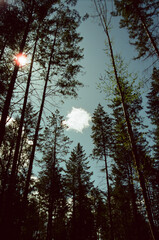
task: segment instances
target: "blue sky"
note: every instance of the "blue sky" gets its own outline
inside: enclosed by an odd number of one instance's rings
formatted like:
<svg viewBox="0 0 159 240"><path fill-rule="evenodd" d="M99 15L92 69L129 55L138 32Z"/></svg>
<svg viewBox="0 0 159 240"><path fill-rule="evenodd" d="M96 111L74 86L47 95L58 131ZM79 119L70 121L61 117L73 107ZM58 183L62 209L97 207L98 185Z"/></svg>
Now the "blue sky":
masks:
<svg viewBox="0 0 159 240"><path fill-rule="evenodd" d="M102 28L98 24L98 20L91 17L94 13L93 5L91 0L80 0L77 5L77 9L83 17L87 11L90 16L86 21L81 24L79 30L83 38L81 45L84 49L84 58L81 62L83 68L84 74L79 74L78 77L79 80L84 83L85 87L78 91L79 96L77 100L72 99L66 100L62 106L59 106L59 110L64 117L71 111L72 107L78 108L82 108L92 115L99 102L103 105L106 111L111 112L107 107L107 102L103 99L105 99L105 94L100 92L97 88L98 80L102 74L103 76L109 62L108 58L104 50L106 46L106 37L104 33ZM130 62L130 71L138 73L141 79L143 73L143 69L147 63L140 60L140 62L136 61L135 63L132 59L136 53L133 47L129 45L129 40L127 31L124 29L119 29L119 18L112 18L112 25L111 34L113 42L114 52L122 55L127 63ZM72 148L77 145L79 141L88 155L91 153L93 147L92 140L90 136L91 132L91 122L89 128L84 129L82 133L71 130L66 132L69 137L73 140ZM91 170L92 170L94 174L93 179L95 180L95 184L99 186L104 190L106 186L105 181L105 174L100 172L101 167L102 169L103 163L101 162L97 163L97 162L90 159Z"/></svg>
<svg viewBox="0 0 159 240"><path fill-rule="evenodd" d="M84 40L81 43L81 47L84 48L84 59L80 62L83 67L83 72L78 75L77 77L85 86L78 91L78 95L79 95L77 99L70 99L64 100L64 104L59 104L58 108L61 114L65 117L71 112L72 108L81 108L88 112L92 116L95 109L100 102L104 107L106 111L110 112L107 106L107 102L105 100L105 94L100 92L97 87L98 82L101 75L103 76L108 66L109 61L104 49L106 48L106 37L104 33L102 28L98 24L98 19L90 17L95 13L91 0L79 0L76 8L83 17L87 12L90 16L87 20L83 22L79 28L79 31ZM138 54L135 51L134 47L130 46L129 41L128 34L125 29L119 29L119 18L115 17L117 18L112 18L111 24L112 26L111 32L111 36L113 41L114 52L120 54L124 57L126 63L129 63L130 72L134 72L138 73L140 80L143 76L143 70L148 64L152 64L142 61L132 61L132 58ZM82 133L72 130L66 131L66 133L70 138L73 142L71 150L76 146L78 142L82 145L88 157L91 153L93 148L92 140L90 136L91 134L91 121L90 126L84 129ZM93 179L95 181L95 185L98 186L104 190L106 187L105 178L105 174L100 171L103 166L102 162L97 163L96 161L90 159L91 170L94 172ZM111 1L107 1L109 2L111 8ZM149 89L145 89L146 92Z"/></svg>

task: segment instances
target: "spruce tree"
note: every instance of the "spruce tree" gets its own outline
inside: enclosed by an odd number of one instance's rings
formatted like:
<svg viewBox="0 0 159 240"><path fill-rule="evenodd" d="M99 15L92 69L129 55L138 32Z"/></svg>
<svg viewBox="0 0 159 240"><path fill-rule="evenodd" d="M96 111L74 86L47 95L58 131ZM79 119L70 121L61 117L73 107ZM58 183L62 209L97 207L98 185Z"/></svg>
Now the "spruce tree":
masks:
<svg viewBox="0 0 159 240"><path fill-rule="evenodd" d="M89 167L86 155L80 143L78 143L71 153L70 159L66 163L65 179L67 188L67 196L70 203L70 209L71 213L70 218L70 228L69 232L70 236L69 239L78 239L82 240L87 239L96 239L94 228L94 218L91 209L90 193L93 186L90 178L93 173L89 171L90 167Z"/></svg>
<svg viewBox="0 0 159 240"><path fill-rule="evenodd" d="M112 147L111 145L113 144L112 139L112 133L113 135L112 126L112 121L111 119L104 110L102 106L99 104L97 108L98 109L95 109L92 119L93 124L92 129L92 134L91 136L93 140L94 145L93 154L95 156L100 160L104 160L105 164L106 177L106 181L108 197L108 206L110 225L110 239L114 240L113 227L112 213L111 204L111 200L110 185L109 180L108 161L108 152Z"/></svg>

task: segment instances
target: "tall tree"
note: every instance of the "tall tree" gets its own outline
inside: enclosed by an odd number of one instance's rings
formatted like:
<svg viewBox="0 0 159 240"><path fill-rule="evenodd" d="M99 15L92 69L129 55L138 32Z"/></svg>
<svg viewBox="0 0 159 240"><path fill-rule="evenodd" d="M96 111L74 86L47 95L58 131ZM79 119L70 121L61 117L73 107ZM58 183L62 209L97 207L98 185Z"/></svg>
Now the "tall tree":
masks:
<svg viewBox="0 0 159 240"><path fill-rule="evenodd" d="M157 222L159 221L158 216L158 205L159 203L157 199L158 199L159 189L159 144L159 80L158 76L159 70L155 68L153 70L151 85L150 90L147 96L148 100L148 107L147 105L148 110L147 112L149 117L150 117L152 125L153 125L152 136L151 135L153 142L152 148L153 152L153 157L154 161L153 162L153 166L150 178L151 184L152 182L151 198L153 203L152 204L154 207L154 212L155 218Z"/></svg>
<svg viewBox="0 0 159 240"><path fill-rule="evenodd" d="M88 162L86 156L86 155L81 145L78 143L71 153L71 157L70 157L69 161L66 162L66 173L65 177L68 191L67 196L70 200L69 201L71 205L71 210L70 208L71 213L70 224L70 235L69 239L78 239L82 240L87 239L96 239L96 235L94 231L94 219L93 215L91 211L91 206L89 196L91 192L92 184L91 180L90 178L92 174L89 170Z"/></svg>
<svg viewBox="0 0 159 240"><path fill-rule="evenodd" d="M6 97L5 102L3 108L0 124L0 133L1 131L0 140L0 145L1 145L5 133L5 129L6 121L8 116L10 104L12 97L15 84L19 68L20 67L18 63L16 63L14 68L12 76L10 81L9 86ZM31 1L29 1L30 5L29 12L27 18L26 24L25 25L23 37L20 44L19 49L19 54L22 54L24 50L27 38L29 33L30 27L30 25L33 19L33 15L35 4L35 0Z"/></svg>
<svg viewBox="0 0 159 240"><path fill-rule="evenodd" d="M0 23L1 21L0 28L0 37L1 41L0 46L0 61L2 61L2 57L4 57L8 58L7 54L5 54L5 50L9 51L9 49L14 50L16 50L23 33L23 26L25 25L25 21L24 14L22 17L22 13L20 9L12 4L7 2L0 4ZM16 28L14 28L15 26L16 24Z"/></svg>
<svg viewBox="0 0 159 240"><path fill-rule="evenodd" d="M138 58L148 55L148 57L151 56L156 55L158 59L159 57L159 48L157 43L158 35L158 17L157 19L159 5L158 1L154 0L150 2L151 1L145 0L136 1L130 0L126 1L120 0L114 0L116 8L118 14L122 16L122 18L120 21L120 27L126 27L128 30L130 39L134 41L130 43L132 43L136 48L138 52Z"/></svg>
<svg viewBox="0 0 159 240"><path fill-rule="evenodd" d="M102 1L101 3L94 0L95 7L100 19L102 26L107 38L110 53L111 61L118 90L120 95L122 108L123 110L124 117L127 127L128 134L132 150L133 156L137 170L139 177L140 184L143 194L145 204L148 217L149 221L152 238L155 240L157 239L157 234L154 223L151 209L147 192L146 187L144 176L142 171L141 166L140 160L137 148L137 145L134 133L130 119L129 111L124 94L121 83L121 78L117 70L115 58L112 45L111 42L109 30L106 16L107 14L106 1Z"/></svg>
<svg viewBox="0 0 159 240"><path fill-rule="evenodd" d="M20 150L20 143L21 141L24 122L24 120L27 108L27 103L31 81L33 65L36 51L38 41L40 37L40 28L42 28L42 23L51 7L51 1L48 5L46 2L46 5L44 4L41 6L46 10L42 13L38 12L38 21L37 25L38 25L35 35L35 41L32 56L31 62L27 79L27 81L24 98L23 107L21 112L20 125L19 123L18 134L16 140L15 152L14 153L13 162L10 180L9 191L9 201L12 202L12 198L13 196L16 183L16 172L18 171L17 167L18 161L18 157Z"/></svg>
<svg viewBox="0 0 159 240"><path fill-rule="evenodd" d="M44 51L49 50L49 61L47 64L47 70L44 74L44 83L45 81L43 92L39 114L36 128L34 137L33 146L30 158L30 161L24 194L24 205L26 205L27 197L29 188L29 184L31 175L35 152L36 147L37 143L39 130L47 92L47 86L49 89L49 82L54 76L55 83L50 85L55 86L57 94L61 94L65 96L77 96L76 89L78 86L83 85L79 81L75 80L75 77L80 70L80 65L76 64L82 57L82 51L78 45L82 39L76 31L80 23L80 18L78 14L75 10L71 10L67 5L65 8L63 4L58 7L56 14L53 20L55 23L52 30L53 40L52 38L48 49Z"/></svg>
<svg viewBox="0 0 159 240"><path fill-rule="evenodd" d="M21 193L24 187L26 174L26 170L28 166L28 159L30 155L32 139L32 131L34 128L34 122L36 117L34 114L31 104L28 104L26 113L24 121L23 133L22 138L20 144L20 150L18 158L18 172L16 168L16 183L13 196L10 196L10 192L9 188L10 184L10 179L13 163L13 159L15 143L15 139L17 136L17 130L19 126L19 118L11 119L7 126L6 133L5 141L3 143L1 147L1 162L3 169L2 173L3 173L1 180L2 180L3 186L1 194L1 203L0 207L3 214L1 220L2 218L1 229L1 236L8 236L7 230L9 226L12 233L12 236L14 239L15 227L19 219L19 208L21 205ZM6 150L9 154L9 158L6 154ZM10 197L11 199L13 201L10 201ZM8 146L10 146L9 148L8 150Z"/></svg>
<svg viewBox="0 0 159 240"><path fill-rule="evenodd" d="M56 220L58 220L58 214L63 211L64 215L61 215L61 222L66 218L65 214L66 206L64 203L66 200L64 196L63 186L61 172L60 167L61 163L65 162L69 149L71 141L69 139L64 133L64 127L61 123L65 120L60 115L58 110L56 110L55 114L53 114L48 118L48 122L47 127L44 132L43 139L43 144L40 144L40 148L43 153L43 159L41 160L42 170L40 174L40 184L45 190L45 195L43 196L48 202L48 209L47 232L46 239L51 240L53 237L58 240L58 234L60 237L63 232L59 233L55 230L59 227L56 223ZM45 187L43 184L43 179L45 179ZM65 231L65 228L64 229L60 231ZM61 206L61 202L63 203ZM66 236L66 232L64 235ZM46 188L47 185L47 190ZM64 225L65 226L65 222Z"/></svg>
<svg viewBox="0 0 159 240"><path fill-rule="evenodd" d="M92 119L93 124L92 129L92 134L91 136L93 140L93 142L95 146L93 150L93 155L100 159L100 160L104 160L105 164L106 180L107 189L108 197L108 207L110 222L110 239L112 240L114 239L113 228L112 214L111 203L111 198L109 178L108 163L108 159L107 161L108 155L108 151L112 146L112 137L111 137L113 133L112 128L112 121L111 119L104 110L102 106L99 104L97 108L98 109L95 109Z"/></svg>

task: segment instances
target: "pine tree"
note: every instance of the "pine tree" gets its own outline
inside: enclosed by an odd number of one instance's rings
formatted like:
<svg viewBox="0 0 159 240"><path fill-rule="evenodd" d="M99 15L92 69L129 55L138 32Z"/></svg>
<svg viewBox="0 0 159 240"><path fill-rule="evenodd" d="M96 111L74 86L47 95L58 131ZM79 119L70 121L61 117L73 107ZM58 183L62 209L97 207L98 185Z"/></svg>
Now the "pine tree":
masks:
<svg viewBox="0 0 159 240"><path fill-rule="evenodd" d="M54 96L54 90L50 89L49 83L54 86L56 90L55 94L67 96L77 96L76 88L82 85L79 81L75 80L75 77L80 70L81 66L77 63L82 57L82 51L78 45L82 39L76 31L80 23L80 17L76 11L72 10L66 5L66 8L62 3L57 10L56 8L55 16L50 20L55 24L50 28L51 34L51 42L49 38L49 42L48 49L45 49L45 53L48 50L49 61L43 67L47 69L40 75L44 77L44 85L39 114L34 137L33 146L30 158L30 161L24 194L24 205L26 205L29 186L30 179L32 170L35 152L41 120L47 93L47 88ZM55 78L55 83L53 84L51 80L53 78ZM70 22L70 24L67 23Z"/></svg>
<svg viewBox="0 0 159 240"><path fill-rule="evenodd" d="M1 133L0 138L0 144L1 146L4 137L5 131L5 126L9 111L11 101L13 94L13 92L16 81L19 68L20 67L19 64L15 64L15 66L11 78L7 92L6 98L5 101L3 108L2 113L0 124L0 129ZM30 29L30 25L33 19L33 15L35 4L35 0L29 2L30 4L30 10L28 14L26 24L25 24L23 36L20 43L19 44L19 54L22 54L24 50L27 39Z"/></svg>
<svg viewBox="0 0 159 240"><path fill-rule="evenodd" d="M0 44L0 61L2 61L2 58L8 58L7 53L9 53L9 50L13 50L12 51L16 50L20 40L23 33L23 27L25 24L25 20L24 16L19 8L10 3L6 2L3 5L1 2L0 9L0 34L1 32L0 39L1 39ZM15 27L16 25L16 29Z"/></svg>
<svg viewBox="0 0 159 240"><path fill-rule="evenodd" d="M108 152L111 148L113 143L112 142L112 133L113 135L112 126L112 121L111 119L104 110L102 106L99 104L97 108L98 109L95 109L92 119L93 124L92 129L92 134L91 136L93 140L93 142L95 146L93 150L93 155L97 157L100 160L104 160L105 164L106 177L106 181L108 197L108 207L110 223L110 239L114 240L113 227L112 215L111 202L111 198L109 178L108 163L107 156L108 158Z"/></svg>
<svg viewBox="0 0 159 240"><path fill-rule="evenodd" d="M10 122L6 129L6 136L4 141L1 147L1 161L3 168L1 178L3 185L1 195L1 206L0 204L2 215L2 219L1 217L2 222L1 227L2 227L1 232L1 236L7 236L7 227L10 226L14 227L9 229L12 230L12 235L14 239L16 233L15 230L16 225L20 217L20 212L22 196L21 195L24 187L26 174L26 170L28 166L28 161L31 149L31 144L32 131L34 127L35 116L31 104L28 104L27 109L26 115L24 121L24 125L22 138L20 144L20 151L18 157L17 169L15 171L16 180L16 184L14 189L14 193L11 197L10 193L11 179L14 155L15 139L17 136L17 130L19 126L19 118L12 120ZM6 156L6 151L8 153Z"/></svg>
<svg viewBox="0 0 159 240"><path fill-rule="evenodd" d="M92 172L89 171L88 161L87 160L86 155L81 145L78 143L71 153L71 157L70 157L69 161L66 162L66 172L65 176L67 187L67 196L71 206L70 211L71 211L70 222L70 235L69 239L78 239L82 240L87 239L96 239L95 233L94 230L94 218L92 212L91 213L90 195L92 187L92 183L90 179Z"/></svg>
<svg viewBox="0 0 159 240"><path fill-rule="evenodd" d="M122 77L121 79L120 73L121 69L117 69L117 64L115 60L115 56L113 51L112 42L111 44L110 34L107 21L106 15L107 13L106 2L105 0L103 4L94 0L95 7L104 31L106 35L108 43L110 55L111 62L117 87L120 95L122 109L127 128L129 139L131 146L133 156L137 170L139 176L139 180L142 191L146 209L149 221L150 228L152 236L153 239L156 240L157 239L157 235L155 226L153 218L149 200L145 181L143 172L141 168L141 164L139 154L138 152L136 139L132 124L131 123L130 113L130 109L127 105L127 101L126 101L124 92L122 87L123 87L121 83Z"/></svg>
<svg viewBox="0 0 159 240"><path fill-rule="evenodd" d="M126 27L128 30L130 39L134 41L130 43L132 43L136 48L138 52L138 58L146 56L146 55L151 56L156 55L158 59L159 57L159 48L157 42L158 37L157 33L158 31L157 16L158 8L159 6L158 1L154 0L150 2L151 1L144 0L136 1L130 0L132 1L115 0L116 9L118 14L122 16L122 18L120 21L120 26L122 27Z"/></svg>
<svg viewBox="0 0 159 240"><path fill-rule="evenodd" d="M159 143L159 122L158 124L159 118L159 80L158 76L159 70L155 68L154 67L153 71L151 84L150 91L147 96L148 100L148 107L147 105L148 110L147 113L150 118L153 125L152 136L153 143L152 147L153 153L153 159L154 159L150 177L150 182L152 183L151 190L150 189L151 193L152 205L154 208L154 213L156 221L157 222L159 222L158 213L158 208L159 204L158 200L159 188Z"/></svg>
<svg viewBox="0 0 159 240"><path fill-rule="evenodd" d="M97 187L95 188L93 188L91 192L91 196L93 204L93 211L94 215L95 225L96 236L97 240L102 239L108 239L110 238L109 229L110 231L109 222L109 214L107 211L107 209L106 194ZM114 228L113 229L114 231Z"/></svg>

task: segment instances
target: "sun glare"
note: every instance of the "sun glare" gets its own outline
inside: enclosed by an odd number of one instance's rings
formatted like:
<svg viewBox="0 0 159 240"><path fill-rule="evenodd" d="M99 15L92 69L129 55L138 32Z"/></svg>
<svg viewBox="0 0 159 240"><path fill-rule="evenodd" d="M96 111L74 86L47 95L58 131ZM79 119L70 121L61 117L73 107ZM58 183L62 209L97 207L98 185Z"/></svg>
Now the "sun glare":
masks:
<svg viewBox="0 0 159 240"><path fill-rule="evenodd" d="M17 65L21 67L25 65L26 65L27 61L27 56L24 54L22 53L15 56L15 61Z"/></svg>

